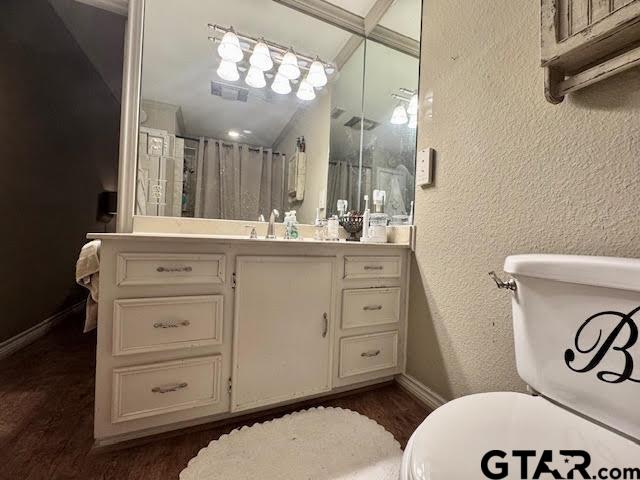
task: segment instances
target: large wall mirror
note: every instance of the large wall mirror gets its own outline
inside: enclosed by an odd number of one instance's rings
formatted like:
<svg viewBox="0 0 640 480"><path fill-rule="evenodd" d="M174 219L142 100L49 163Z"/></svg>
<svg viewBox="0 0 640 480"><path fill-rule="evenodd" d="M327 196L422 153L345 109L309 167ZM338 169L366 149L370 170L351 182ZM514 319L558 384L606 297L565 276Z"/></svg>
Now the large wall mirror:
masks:
<svg viewBox="0 0 640 480"><path fill-rule="evenodd" d="M145 0L135 208L135 215L206 218L255 221L275 208L281 211L295 210L300 223L313 223L317 215L324 217L336 213L338 201L346 201L348 210L363 210L365 194L371 198L373 190L385 190L385 212L391 215L408 214L414 197L421 0L337 0L331 3L365 19L373 11L382 34L375 38L361 36L287 6L287 1L259 0Z"/></svg>

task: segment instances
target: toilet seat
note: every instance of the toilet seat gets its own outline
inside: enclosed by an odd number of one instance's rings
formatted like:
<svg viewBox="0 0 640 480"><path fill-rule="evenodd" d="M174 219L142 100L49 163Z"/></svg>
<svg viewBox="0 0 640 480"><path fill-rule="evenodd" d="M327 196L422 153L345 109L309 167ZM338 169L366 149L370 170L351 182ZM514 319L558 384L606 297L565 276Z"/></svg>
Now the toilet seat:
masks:
<svg viewBox="0 0 640 480"><path fill-rule="evenodd" d="M562 408L543 398L512 392L497 392L471 395L449 402L432 413L416 430L408 443L403 460L401 480L471 480L488 478L481 470L482 457L490 450L503 450L508 454L503 458L493 457L488 463L488 468L494 472L501 467L496 462L508 462L508 478L531 478L544 450L552 450L553 461L548 464L559 471L564 477L574 464L583 462L579 457L571 457L568 464L558 450L585 450L591 458L590 474L596 475L600 468L640 467L640 445L628 439ZM512 455L512 450L535 450L536 455L528 460L529 477L522 477L520 459ZM583 478L578 472L574 478ZM540 478L553 478L545 474Z"/></svg>

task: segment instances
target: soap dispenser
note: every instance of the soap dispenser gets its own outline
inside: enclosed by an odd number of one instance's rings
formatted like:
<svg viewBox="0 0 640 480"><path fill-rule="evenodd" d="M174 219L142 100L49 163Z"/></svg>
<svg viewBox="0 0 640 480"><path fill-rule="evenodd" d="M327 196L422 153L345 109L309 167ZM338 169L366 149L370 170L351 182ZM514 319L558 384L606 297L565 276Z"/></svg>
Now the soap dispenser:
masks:
<svg viewBox="0 0 640 480"><path fill-rule="evenodd" d="M388 217L386 213L384 213L384 208L386 193L384 190L373 190L373 201L375 213L370 214L368 233L368 242L373 243L387 243L387 229Z"/></svg>

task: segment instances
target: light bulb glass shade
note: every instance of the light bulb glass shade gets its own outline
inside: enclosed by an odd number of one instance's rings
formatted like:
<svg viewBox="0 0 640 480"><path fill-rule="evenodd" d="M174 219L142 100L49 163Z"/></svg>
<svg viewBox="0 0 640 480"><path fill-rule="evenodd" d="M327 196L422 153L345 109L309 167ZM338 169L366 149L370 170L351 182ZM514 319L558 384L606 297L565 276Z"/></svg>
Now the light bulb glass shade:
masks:
<svg viewBox="0 0 640 480"><path fill-rule="evenodd" d="M407 108L407 113L410 115L417 115L418 109L418 95L414 94L411 98L409 102L409 104Z"/></svg>
<svg viewBox="0 0 640 480"><path fill-rule="evenodd" d="M238 36L232 31L230 31L225 33L217 49L218 53L222 59L232 62L240 62L243 58L243 53Z"/></svg>
<svg viewBox="0 0 640 480"><path fill-rule="evenodd" d="M320 61L316 60L311 65L307 76L307 80L313 87L320 88L326 85L328 80L325 71L324 67Z"/></svg>
<svg viewBox="0 0 640 480"><path fill-rule="evenodd" d="M417 127L417 114L415 115L409 115L408 128L412 129L416 129Z"/></svg>
<svg viewBox="0 0 640 480"><path fill-rule="evenodd" d="M302 100L309 101L315 99L316 95L313 87L306 78L301 81L297 93L297 97Z"/></svg>
<svg viewBox="0 0 640 480"><path fill-rule="evenodd" d="M249 69L245 79L246 84L252 87L257 88L262 88L266 86L266 82L263 71L253 66L252 65Z"/></svg>
<svg viewBox="0 0 640 480"><path fill-rule="evenodd" d="M390 122L395 125L402 125L407 123L409 119L408 118L407 112L403 104L399 104L394 110Z"/></svg>
<svg viewBox="0 0 640 480"><path fill-rule="evenodd" d="M289 94L292 90L289 80L283 76L278 72L275 76L271 86L271 89L276 93L283 95Z"/></svg>
<svg viewBox="0 0 640 480"><path fill-rule="evenodd" d="M298 60L296 55L293 52L289 51L283 56L278 72L279 73L289 80L293 80L297 79L300 75L300 69L298 65Z"/></svg>
<svg viewBox="0 0 640 480"><path fill-rule="evenodd" d="M221 79L234 82L238 80L240 76L235 62L225 60L221 60L220 64L216 72Z"/></svg>
<svg viewBox="0 0 640 480"><path fill-rule="evenodd" d="M268 47L265 43L261 41L256 44L250 57L249 61L251 66L255 67L259 69L264 72L273 69L273 62L271 56L270 51Z"/></svg>

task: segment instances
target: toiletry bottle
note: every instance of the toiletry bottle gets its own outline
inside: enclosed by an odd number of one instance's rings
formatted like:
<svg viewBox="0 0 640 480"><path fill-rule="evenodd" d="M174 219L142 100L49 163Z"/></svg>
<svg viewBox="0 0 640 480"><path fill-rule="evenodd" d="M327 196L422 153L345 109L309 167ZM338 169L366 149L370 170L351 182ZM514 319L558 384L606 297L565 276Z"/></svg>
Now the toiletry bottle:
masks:
<svg viewBox="0 0 640 480"><path fill-rule="evenodd" d="M297 219L295 210L289 211L290 215L289 226L288 225L289 233L289 237L292 239L298 239L299 237L299 232Z"/></svg>
<svg viewBox="0 0 640 480"><path fill-rule="evenodd" d="M331 241L335 241L339 240L339 222L338 217L335 215L328 220L327 229L327 239Z"/></svg>
<svg viewBox="0 0 640 480"><path fill-rule="evenodd" d="M363 228L361 238L361 242L367 242L369 237L369 224L370 218L369 199L369 195L364 195L365 207L363 218Z"/></svg>
<svg viewBox="0 0 640 480"><path fill-rule="evenodd" d="M387 243L387 229L388 217L386 213L384 213L384 205L386 192L382 190L373 190L373 200L375 213L370 214L369 238L368 241L372 243Z"/></svg>

